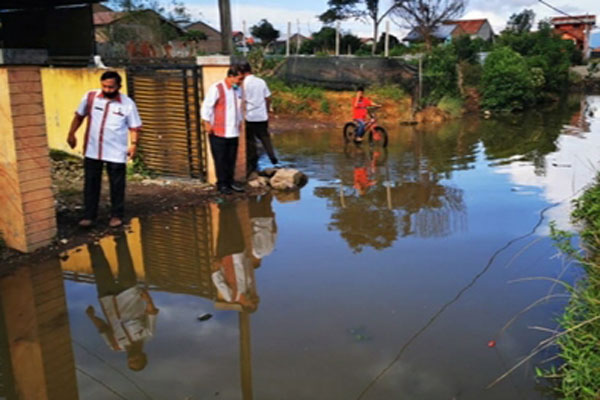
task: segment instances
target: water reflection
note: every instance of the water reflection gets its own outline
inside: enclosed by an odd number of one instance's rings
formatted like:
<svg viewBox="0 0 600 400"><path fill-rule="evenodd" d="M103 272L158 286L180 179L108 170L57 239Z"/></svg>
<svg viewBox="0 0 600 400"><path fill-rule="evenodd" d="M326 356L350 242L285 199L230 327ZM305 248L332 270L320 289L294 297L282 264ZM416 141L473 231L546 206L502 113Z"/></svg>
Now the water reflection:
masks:
<svg viewBox="0 0 600 400"><path fill-rule="evenodd" d="M78 394L74 358L71 343L71 337L61 269L56 259L33 266L25 265L0 278L0 396L7 399L34 400L40 399L59 400L78 400Z"/></svg>
<svg viewBox="0 0 600 400"><path fill-rule="evenodd" d="M153 336L155 329L158 311L147 289L138 286L132 260L126 238L123 234L119 234L114 240L118 263L118 274L116 278L112 275L110 267L102 248L99 244L90 244L88 247L98 295L98 301L105 319L98 316L94 307L90 304L86 309L86 314L106 343L112 350L126 353L128 367L134 371L139 371L145 368L147 361L147 355L143 350L145 341Z"/></svg>
<svg viewBox="0 0 600 400"><path fill-rule="evenodd" d="M466 231L467 223L462 190L451 186L441 184L444 175L418 160L403 165L399 168L391 169L387 150L374 149L366 146L351 145L346 145L344 150L348 163L353 165L352 170L345 164L339 165L340 179L339 187L323 186L315 189L316 196L328 199L328 205L333 209L328 227L331 230L337 230L354 252L361 252L365 246L380 250L391 246L398 237L414 236L419 237L442 237L458 231ZM416 146L422 145L424 141L415 141ZM413 152L416 158L423 152Z"/></svg>
<svg viewBox="0 0 600 400"><path fill-rule="evenodd" d="M160 340L161 314L158 309L163 308L156 296L161 292L192 295L212 301L215 310L226 312L235 311L238 315L238 325L241 391L243 399L252 399L251 347L250 342L251 323L250 314L256 312L260 301L254 271L275 248L277 229L271 194L242 201L222 203L180 210L176 212L134 220L130 231L120 236L102 238L96 243L73 249L64 254L61 262L65 277L71 281L95 283L101 314L92 306L87 306L86 315L112 351L125 352L128 366L132 371L141 371L154 362L152 351L145 349L145 343L155 336ZM200 324L213 324L213 318ZM99 350L101 357L107 354ZM168 313L164 318L169 323ZM111 382L103 382L111 387Z"/></svg>

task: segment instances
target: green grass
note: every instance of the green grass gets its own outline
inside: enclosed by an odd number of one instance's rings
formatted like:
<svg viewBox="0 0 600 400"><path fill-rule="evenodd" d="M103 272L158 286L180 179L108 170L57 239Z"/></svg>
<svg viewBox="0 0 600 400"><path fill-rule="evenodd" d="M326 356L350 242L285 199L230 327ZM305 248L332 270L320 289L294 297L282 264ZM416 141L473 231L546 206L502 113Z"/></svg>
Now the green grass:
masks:
<svg viewBox="0 0 600 400"><path fill-rule="evenodd" d="M366 96L371 96L376 97L380 99L390 99L396 101L398 101L406 97L406 92L400 86L394 85L385 85L381 86L374 86L367 88Z"/></svg>
<svg viewBox="0 0 600 400"><path fill-rule="evenodd" d="M444 96L436 106L443 111L447 112L449 114L453 117L460 117L462 114L463 100L455 97Z"/></svg>
<svg viewBox="0 0 600 400"><path fill-rule="evenodd" d="M575 222L579 222L583 228L580 234L585 251L579 251L572 246L570 234L552 229L559 249L575 259L586 272L585 277L578 281L575 287L570 288L571 297L565 310L558 320L563 334L555 340L559 350L559 356L564 362L561 366L543 370L536 370L539 376L551 379L556 383L555 388L561 398L567 400L596 400L600 398L600 207L600 181L598 177L595 182L575 203L575 209L572 215Z"/></svg>

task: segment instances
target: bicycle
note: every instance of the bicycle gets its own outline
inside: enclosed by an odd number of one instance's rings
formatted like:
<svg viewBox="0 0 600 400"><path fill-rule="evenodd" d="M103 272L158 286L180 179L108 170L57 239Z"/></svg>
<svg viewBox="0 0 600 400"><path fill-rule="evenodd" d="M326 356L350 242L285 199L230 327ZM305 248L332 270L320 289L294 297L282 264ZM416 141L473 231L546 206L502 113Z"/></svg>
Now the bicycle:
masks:
<svg viewBox="0 0 600 400"><path fill-rule="evenodd" d="M363 137L368 134L369 141L370 145L375 146L387 147L388 141L388 135L386 130L382 127L377 125L377 122L374 110L380 107L368 107L369 120L365 123L364 133ZM346 143L354 142L359 143L362 141L357 138L356 133L358 130L358 124L354 121L350 121L345 124L343 130L343 136Z"/></svg>

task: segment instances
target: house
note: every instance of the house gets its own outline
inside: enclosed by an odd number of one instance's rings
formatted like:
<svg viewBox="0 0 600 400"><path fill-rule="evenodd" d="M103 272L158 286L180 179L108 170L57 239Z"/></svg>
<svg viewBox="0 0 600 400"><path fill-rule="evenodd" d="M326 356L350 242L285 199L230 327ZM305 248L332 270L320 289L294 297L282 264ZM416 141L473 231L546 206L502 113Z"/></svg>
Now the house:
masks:
<svg viewBox="0 0 600 400"><path fill-rule="evenodd" d="M466 34L460 25L441 25L436 28L432 35L436 41L446 42L450 41L454 38ZM422 35L416 29L412 29L407 36L403 37L403 41L406 41L410 43L418 43L423 41Z"/></svg>
<svg viewBox="0 0 600 400"><path fill-rule="evenodd" d="M585 60L590 57L590 31L594 28L596 21L596 17L593 15L581 15L579 16L570 16L554 17L550 21L556 33L560 35L565 40L569 40L573 41L577 48L582 51Z"/></svg>
<svg viewBox="0 0 600 400"><path fill-rule="evenodd" d="M185 36L186 31L174 23L166 19L157 12L148 9L132 12L99 11L93 14L94 34L96 43L119 42L136 41L140 40L151 42L160 43Z"/></svg>
<svg viewBox="0 0 600 400"><path fill-rule="evenodd" d="M221 39L221 35L220 31L203 22L200 21L187 25L185 29L189 32L192 31L198 31L204 33L206 36L206 40L201 41L199 44L201 51L207 54L212 54L221 52L222 46Z"/></svg>
<svg viewBox="0 0 600 400"><path fill-rule="evenodd" d="M458 26L465 32L462 34L470 35L471 39L480 38L487 41L494 41L494 33L491 25L487 19L472 19L470 20L461 20L447 21L443 23L446 25L451 25Z"/></svg>
<svg viewBox="0 0 600 400"><path fill-rule="evenodd" d="M296 33L290 36L290 53L293 54L299 53L302 44L306 41L311 39L299 33ZM273 53L285 53L287 39L277 40L273 46Z"/></svg>

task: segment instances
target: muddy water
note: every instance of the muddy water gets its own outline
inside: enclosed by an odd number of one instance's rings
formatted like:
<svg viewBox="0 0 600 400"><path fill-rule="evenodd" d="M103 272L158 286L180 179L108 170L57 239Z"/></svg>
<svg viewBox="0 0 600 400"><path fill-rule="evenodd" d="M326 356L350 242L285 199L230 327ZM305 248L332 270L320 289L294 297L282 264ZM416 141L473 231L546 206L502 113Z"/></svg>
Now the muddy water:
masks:
<svg viewBox="0 0 600 400"><path fill-rule="evenodd" d="M600 97L566 101L559 109L492 120L469 119L424 131L410 127L391 129L388 151L343 145L340 131L289 132L274 139L283 163L303 169L311 179L301 192L215 204L133 220L127 232L73 249L42 265L24 266L1 280L2 314L0 330L2 388L7 398L92 399L542 399L553 397L535 381L534 367L554 354L552 348L542 352L490 389L488 385L523 358L548 334L534 327L553 328L566 299L558 296L511 320L530 304L549 294L564 294L556 284L532 277L550 277L573 281L581 272L558 257L548 236L550 220L562 229L569 229L570 200L594 177L599 160L600 130Z"/></svg>

